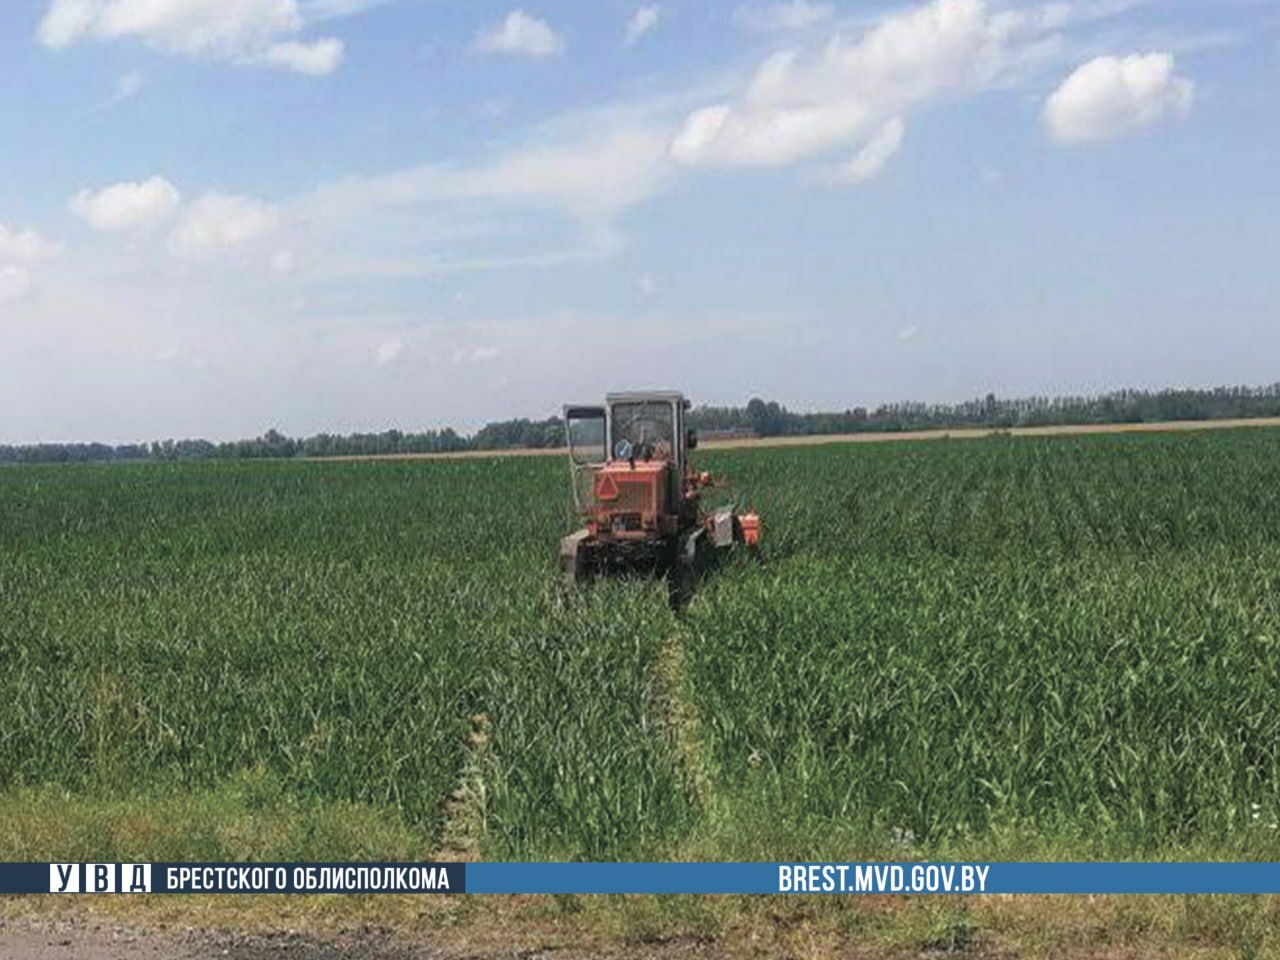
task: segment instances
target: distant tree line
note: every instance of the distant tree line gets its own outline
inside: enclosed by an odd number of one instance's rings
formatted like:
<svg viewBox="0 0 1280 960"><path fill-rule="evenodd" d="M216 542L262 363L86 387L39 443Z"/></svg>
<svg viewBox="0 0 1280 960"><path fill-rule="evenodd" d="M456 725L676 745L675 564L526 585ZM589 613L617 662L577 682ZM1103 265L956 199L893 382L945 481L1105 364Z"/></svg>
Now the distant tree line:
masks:
<svg viewBox="0 0 1280 960"><path fill-rule="evenodd" d="M743 407L697 407L690 413L690 425L705 435L766 437L967 428L1005 429L1019 427L1280 417L1280 383L1259 387L1222 387L1204 390L1121 390L1097 396L1002 399L992 395L956 404L892 403L870 409L857 407L838 412L793 412L776 402L753 398ZM272 429L254 439L218 442L199 439L168 439L147 444L57 443L0 446L0 463L19 463L331 457L521 449L554 448L564 445L563 423L558 416L540 420L518 419L488 423L469 437L449 428L412 432L389 430L378 433L322 434L294 439Z"/></svg>
<svg viewBox="0 0 1280 960"><path fill-rule="evenodd" d="M982 428L1000 429L1020 427L1261 418L1280 416L1280 383L1259 387L1238 386L1208 389L1122 390L1096 396L1036 397L1001 399L993 394L956 404L932 404L910 402L888 404L872 409L857 407L840 412L797 413L775 403L754 398L744 407L702 407L692 412L694 425L705 433L749 433L760 436L815 435L867 432L888 432L935 429Z"/></svg>
<svg viewBox="0 0 1280 960"><path fill-rule="evenodd" d="M451 428L408 433L393 429L377 433L356 433L345 435L323 433L304 438L291 438L272 428L258 438L216 442L200 439L170 439L154 441L149 444L51 443L20 445L0 445L0 463L36 463L110 461L168 461L202 459L302 458L434 453L556 447L564 444L564 429L560 417L537 421L522 419L486 424L472 436L460 435Z"/></svg>

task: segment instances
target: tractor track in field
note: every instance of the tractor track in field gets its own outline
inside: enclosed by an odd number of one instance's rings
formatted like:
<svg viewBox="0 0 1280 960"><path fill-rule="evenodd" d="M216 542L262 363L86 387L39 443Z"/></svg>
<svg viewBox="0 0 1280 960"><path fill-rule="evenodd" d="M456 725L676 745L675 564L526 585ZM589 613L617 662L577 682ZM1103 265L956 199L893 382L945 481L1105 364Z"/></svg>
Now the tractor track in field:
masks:
<svg viewBox="0 0 1280 960"><path fill-rule="evenodd" d="M994 436L1043 437L1147 433L1173 433L1248 428L1280 428L1280 417L1144 423L1096 424L1003 428L964 428L842 434L714 439L704 440L699 449L708 451L923 441L930 440L964 440L988 438ZM307 457L302 459L313 462L353 462L373 460L419 460L557 456L566 455L563 447L530 449L526 448L429 453L397 453Z"/></svg>
<svg viewBox="0 0 1280 960"><path fill-rule="evenodd" d="M698 807L705 809L710 801L710 779L703 757L700 732L700 717L696 707L685 694L685 641L688 628L681 626L667 634L658 649L654 667L651 709L671 737Z"/></svg>
<svg viewBox="0 0 1280 960"><path fill-rule="evenodd" d="M467 759L464 764L458 787L451 793L445 804L444 822L441 829L441 847L438 859L457 862L470 862L478 860L486 829L487 789L485 774L492 738L492 720L487 713L478 713L471 717L471 728L466 741Z"/></svg>

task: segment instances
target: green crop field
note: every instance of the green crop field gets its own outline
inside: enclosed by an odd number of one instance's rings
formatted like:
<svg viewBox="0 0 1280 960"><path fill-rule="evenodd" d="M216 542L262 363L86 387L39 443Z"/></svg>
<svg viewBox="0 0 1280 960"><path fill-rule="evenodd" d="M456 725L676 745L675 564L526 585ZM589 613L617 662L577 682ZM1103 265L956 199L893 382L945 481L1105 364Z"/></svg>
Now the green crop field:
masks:
<svg viewBox="0 0 1280 960"><path fill-rule="evenodd" d="M0 469L0 859L398 859L451 851L488 858L751 858L840 856L1280 856L1280 432L1257 430L1196 434L966 441L727 451L702 456L764 520L763 563L737 556L707 576L683 613L669 611L661 583L610 582L564 596L554 562L556 542L571 522L566 465L557 457L337 463L267 461Z"/></svg>

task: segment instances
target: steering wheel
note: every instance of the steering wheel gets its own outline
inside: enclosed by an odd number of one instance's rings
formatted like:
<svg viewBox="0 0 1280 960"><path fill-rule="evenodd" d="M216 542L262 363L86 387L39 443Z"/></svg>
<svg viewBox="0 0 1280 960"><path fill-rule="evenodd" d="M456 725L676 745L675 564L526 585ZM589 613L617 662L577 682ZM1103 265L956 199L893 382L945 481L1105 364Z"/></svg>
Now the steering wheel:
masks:
<svg viewBox="0 0 1280 960"><path fill-rule="evenodd" d="M628 434L637 428L639 434L634 444L626 440L628 452L625 456L619 452L620 445L627 439L623 438L615 446L615 458L620 459L642 459L648 462L655 454L658 445L645 439L650 428L654 427L653 414L647 405L639 405L630 415L624 428ZM660 438L658 444L663 442Z"/></svg>

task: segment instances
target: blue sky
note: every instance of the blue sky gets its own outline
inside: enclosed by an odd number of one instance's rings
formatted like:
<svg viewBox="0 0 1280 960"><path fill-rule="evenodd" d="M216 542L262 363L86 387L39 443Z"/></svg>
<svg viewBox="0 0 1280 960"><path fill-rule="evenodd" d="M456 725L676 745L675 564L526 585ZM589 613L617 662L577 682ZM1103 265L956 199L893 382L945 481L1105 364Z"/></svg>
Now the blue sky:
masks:
<svg viewBox="0 0 1280 960"><path fill-rule="evenodd" d="M973 396L1084 393L1120 387L1274 382L1280 375L1280 4L1271 0L1062 0L1041 4L946 0L911 5L806 0L702 2L375 0L11 0L0 20L0 442L256 435L271 425L290 433L475 425L491 417L542 416L610 389L673 385L700 402L739 403L758 394L800 409L829 409L906 399L952 401Z"/></svg>

